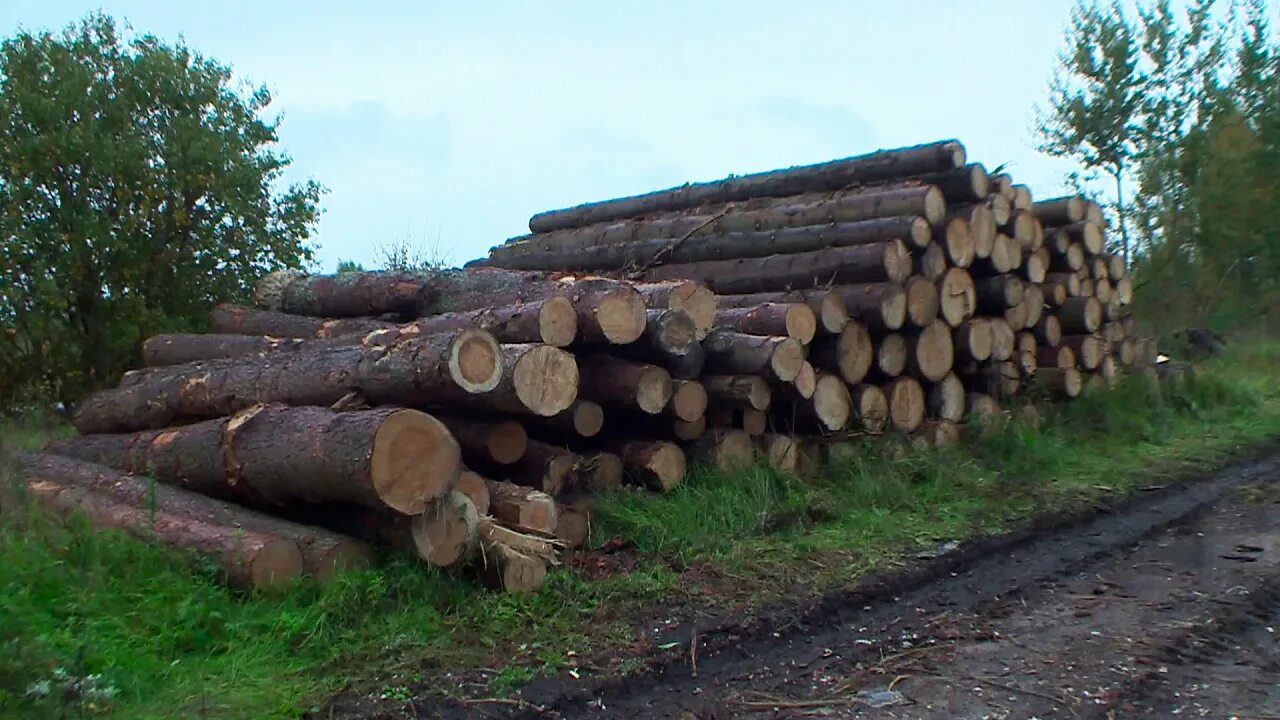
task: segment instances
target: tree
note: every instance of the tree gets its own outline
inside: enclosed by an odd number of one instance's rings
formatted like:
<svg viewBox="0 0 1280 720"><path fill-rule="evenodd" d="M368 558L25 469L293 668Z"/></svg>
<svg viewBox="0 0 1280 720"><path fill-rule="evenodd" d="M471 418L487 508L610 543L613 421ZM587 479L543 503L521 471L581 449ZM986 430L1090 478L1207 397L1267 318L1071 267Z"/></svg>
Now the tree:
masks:
<svg viewBox="0 0 1280 720"><path fill-rule="evenodd" d="M1139 66L1140 50L1135 28L1126 17L1117 0L1109 8L1083 1L1073 9L1068 47L1060 54L1060 66L1051 81L1049 107L1039 113L1038 130L1041 140L1040 149L1050 155L1075 159L1091 170L1101 170L1114 181L1116 217L1122 239L1122 253L1128 263L1130 253L1129 220L1124 194L1124 180L1131 175L1138 150L1134 140L1140 129L1139 121L1145 77Z"/></svg>
<svg viewBox="0 0 1280 720"><path fill-rule="evenodd" d="M276 269L301 267L312 259L307 241L318 218L322 188L312 180L282 188L281 176L291 159L278 149L277 120L263 117L273 98L264 87L238 87L230 68L179 43L168 45L149 35L126 37L111 18L96 13L56 34L20 32L0 43L0 273L0 407L40 388L65 401L112 380L130 364L142 339L157 332L199 329L214 302L246 299L257 277Z"/></svg>
<svg viewBox="0 0 1280 720"><path fill-rule="evenodd" d="M340 274L344 274L364 272L365 268L358 262L350 260L339 260L335 273Z"/></svg>

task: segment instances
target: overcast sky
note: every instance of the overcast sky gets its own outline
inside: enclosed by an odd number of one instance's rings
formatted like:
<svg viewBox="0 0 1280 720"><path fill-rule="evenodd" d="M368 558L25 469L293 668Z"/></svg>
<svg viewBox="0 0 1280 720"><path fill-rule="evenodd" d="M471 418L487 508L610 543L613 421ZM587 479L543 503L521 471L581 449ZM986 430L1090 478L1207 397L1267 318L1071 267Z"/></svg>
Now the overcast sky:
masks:
<svg viewBox="0 0 1280 720"><path fill-rule="evenodd" d="M527 232L527 218L534 212L701 180L813 162L950 137L961 139L973 159L993 168L1001 163L1042 197L1060 192L1068 165L1037 155L1032 131L1035 104L1043 103L1069 14L1070 0L949 0L806 2L651 0L637 4L588 0L569 2L330 2L323 0L176 2L169 0L0 0L0 33L62 26L96 8L129 21L135 29L172 40L180 35L194 48L232 66L242 78L271 87L282 119L281 136L298 176L312 176L330 188L318 234L320 266L331 271L340 258L371 263L377 242L407 237L461 264L510 236Z"/></svg>

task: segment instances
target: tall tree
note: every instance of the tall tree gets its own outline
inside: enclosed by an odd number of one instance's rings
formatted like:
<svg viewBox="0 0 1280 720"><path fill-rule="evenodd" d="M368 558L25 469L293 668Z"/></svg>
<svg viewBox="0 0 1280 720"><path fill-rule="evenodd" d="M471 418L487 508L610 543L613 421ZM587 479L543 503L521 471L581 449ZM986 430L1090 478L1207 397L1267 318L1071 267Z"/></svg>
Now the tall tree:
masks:
<svg viewBox="0 0 1280 720"><path fill-rule="evenodd" d="M65 401L114 378L131 360L146 334L199 327L214 302L246 298L258 276L276 269L302 266L312 258L307 242L318 218L322 188L312 180L283 188L281 178L291 159L278 149L277 120L264 116L272 99L265 87L245 88L235 81L230 68L179 43L169 45L150 35L124 37L111 18L97 13L57 34L20 32L0 43L0 272L0 406L39 385Z"/></svg>
<svg viewBox="0 0 1280 720"><path fill-rule="evenodd" d="M1127 262L1130 256L1129 215L1125 199L1125 180L1131 176L1138 153L1135 137L1141 129L1140 120L1146 76L1139 67L1141 48L1134 25L1129 21L1117 0L1110 7L1083 1L1073 9L1068 47L1060 54L1060 64L1051 81L1049 106L1039 112L1038 123L1041 150L1052 156L1070 158L1093 170L1100 170L1113 180L1115 191L1115 213L1122 240L1122 252Z"/></svg>

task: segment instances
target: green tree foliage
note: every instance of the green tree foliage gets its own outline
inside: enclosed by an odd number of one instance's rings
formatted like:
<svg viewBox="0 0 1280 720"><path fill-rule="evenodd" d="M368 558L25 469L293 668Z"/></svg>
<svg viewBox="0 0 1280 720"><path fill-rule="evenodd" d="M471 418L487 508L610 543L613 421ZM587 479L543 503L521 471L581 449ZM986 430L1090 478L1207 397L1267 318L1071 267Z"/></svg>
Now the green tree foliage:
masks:
<svg viewBox="0 0 1280 720"><path fill-rule="evenodd" d="M247 298L256 279L269 271L308 264L312 254L306 242L317 221L322 188L312 180L283 188L281 178L291 159L277 149L277 121L263 116L272 98L265 88L240 88L229 68L178 43L170 46L149 35L127 37L111 18L96 13L58 34L21 32L0 43L0 277L0 408L40 393L67 401L117 377L134 359L140 341L152 333L200 328L214 302Z"/></svg>
<svg viewBox="0 0 1280 720"><path fill-rule="evenodd" d="M1130 229L1135 234L1130 260L1138 281L1138 302L1160 310L1149 315L1154 322L1233 325L1265 319L1269 308L1280 310L1280 184L1280 49L1269 15L1275 13L1266 0L1193 0L1183 5L1167 0L1140 1L1132 21L1119 5L1082 0L1076 9L1063 62L1050 85L1050 104L1039 120L1043 151L1074 159L1113 178L1115 220L1126 248ZM1137 192L1129 205L1121 194L1125 184L1136 184Z"/></svg>
<svg viewBox="0 0 1280 720"><path fill-rule="evenodd" d="M340 274L344 274L364 272L365 268L358 262L350 260L340 260L337 265L335 273Z"/></svg>

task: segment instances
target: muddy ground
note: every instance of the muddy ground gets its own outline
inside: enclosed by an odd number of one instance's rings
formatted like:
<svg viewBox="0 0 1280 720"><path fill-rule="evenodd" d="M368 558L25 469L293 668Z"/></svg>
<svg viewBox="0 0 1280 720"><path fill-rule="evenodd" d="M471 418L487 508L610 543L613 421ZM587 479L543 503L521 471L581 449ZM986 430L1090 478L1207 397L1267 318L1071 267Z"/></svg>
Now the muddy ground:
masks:
<svg viewBox="0 0 1280 720"><path fill-rule="evenodd" d="M1118 507L946 552L909 572L874 579L805 608L784 608L745 623L726 618L657 622L647 629L656 647L679 643L654 662L654 671L623 679L596 679L586 672L538 680L513 698L417 698L411 715L421 718L869 718L1199 718L1280 719L1280 453L1234 465L1201 480L1150 488Z"/></svg>

